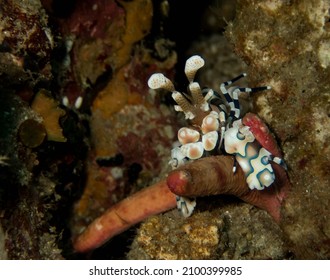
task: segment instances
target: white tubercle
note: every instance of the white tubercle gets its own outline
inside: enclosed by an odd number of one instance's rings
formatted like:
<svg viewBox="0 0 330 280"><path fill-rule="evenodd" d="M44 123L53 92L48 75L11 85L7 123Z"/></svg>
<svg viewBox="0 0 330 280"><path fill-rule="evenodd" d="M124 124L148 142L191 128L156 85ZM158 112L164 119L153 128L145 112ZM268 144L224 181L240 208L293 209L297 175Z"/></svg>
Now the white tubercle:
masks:
<svg viewBox="0 0 330 280"><path fill-rule="evenodd" d="M195 76L197 71L202 67L204 66L204 59L201 57L197 55L193 55L195 56L190 57L186 62L184 71L187 77L189 82L192 82Z"/></svg>
<svg viewBox="0 0 330 280"><path fill-rule="evenodd" d="M69 105L69 100L67 96L63 96L62 101L62 103L65 107L69 107L70 103Z"/></svg>
<svg viewBox="0 0 330 280"><path fill-rule="evenodd" d="M194 143L189 143L181 146L181 153L190 159L195 160L193 159L198 159L202 157L204 151L202 142L198 142Z"/></svg>
<svg viewBox="0 0 330 280"><path fill-rule="evenodd" d="M198 141L200 137L200 133L197 131L193 129L185 127L182 127L178 132L178 139L181 144L194 143Z"/></svg>
<svg viewBox="0 0 330 280"><path fill-rule="evenodd" d="M201 129L204 134L210 132L210 131L214 131L218 130L219 126L218 114L216 112L212 111L210 114L205 117L204 118L201 127Z"/></svg>
<svg viewBox="0 0 330 280"><path fill-rule="evenodd" d="M218 133L217 131L213 131L203 135L202 138L203 147L206 151L210 151L214 149L216 146L218 139Z"/></svg>
<svg viewBox="0 0 330 280"><path fill-rule="evenodd" d="M159 73L155 73L149 78L148 82L148 86L152 89L164 89L170 91L174 91L175 89L173 83L166 77L163 74Z"/></svg>
<svg viewBox="0 0 330 280"><path fill-rule="evenodd" d="M79 96L76 100L74 104L74 106L76 109L80 109L80 108L82 105L83 101L83 97L81 96Z"/></svg>

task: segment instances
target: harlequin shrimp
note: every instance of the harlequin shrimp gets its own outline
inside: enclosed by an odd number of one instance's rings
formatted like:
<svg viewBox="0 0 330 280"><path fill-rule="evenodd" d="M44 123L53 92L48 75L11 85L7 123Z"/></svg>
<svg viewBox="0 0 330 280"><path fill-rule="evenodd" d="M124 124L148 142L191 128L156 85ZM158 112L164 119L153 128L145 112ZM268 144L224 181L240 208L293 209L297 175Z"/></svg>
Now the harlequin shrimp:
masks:
<svg viewBox="0 0 330 280"><path fill-rule="evenodd" d="M281 204L290 186L281 153L274 138L269 131L266 124L255 114L248 113L241 116L241 108L238 98L241 92L253 92L270 89L269 87L247 88L234 87L226 88L245 76L245 73L220 85L221 94L209 89L201 89L198 83L194 81L196 73L204 64L204 60L198 56L193 56L187 60L185 70L189 83L188 90L189 94L176 91L172 82L161 74L153 74L147 83L152 90L161 88L171 91L176 104L175 110L182 111L190 122L190 126L181 128L178 132L179 146L172 149L170 163L173 169L166 178L133 194L117 203L92 222L74 241L74 249L78 252L85 252L99 247L109 239L150 216L164 212L177 207L185 217L191 215L196 204L194 197L213 195L233 195L250 204L265 210L279 223Z"/></svg>
<svg viewBox="0 0 330 280"><path fill-rule="evenodd" d="M182 127L178 132L178 140L180 145L172 149L170 163L173 169L175 169L191 161L212 155L223 154L229 154L235 156L235 161L233 167L233 172L236 173L236 161L242 169L245 175L247 184L251 190L255 189L262 190L272 185L275 180L275 174L270 163L272 161L285 168L285 164L280 155L280 152L274 155L267 149L267 141L265 141L267 127L262 127L262 122L259 123L264 131L258 134L258 129L251 121L251 127L245 123L251 119L251 115L241 116L241 108L239 100L239 96L241 92L251 93L271 89L267 86L251 88L247 87L228 87L247 75L244 73L229 81L220 84L220 94L208 88L202 89L198 82L194 81L197 71L204 66L204 59L197 55L189 58L186 62L184 71L189 83L188 86L188 93L178 92L175 88L173 83L161 73L153 74L148 81L148 86L152 89L163 89L172 92L172 97L177 104L173 107L176 111L184 113L185 117L190 123L190 127ZM191 215L196 204L195 199L181 196L177 196L177 207L182 212L183 216L187 217ZM256 130L256 134L252 133Z"/></svg>

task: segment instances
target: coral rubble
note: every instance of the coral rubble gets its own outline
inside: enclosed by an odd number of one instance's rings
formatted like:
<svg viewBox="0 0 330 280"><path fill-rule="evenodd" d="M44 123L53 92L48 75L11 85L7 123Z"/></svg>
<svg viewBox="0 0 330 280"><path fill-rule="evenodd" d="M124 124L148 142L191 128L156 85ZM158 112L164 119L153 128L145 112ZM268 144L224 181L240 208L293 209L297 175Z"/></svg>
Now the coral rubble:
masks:
<svg viewBox="0 0 330 280"><path fill-rule="evenodd" d="M287 250L282 232L279 227L265 212L257 211L248 205L234 203L235 207L215 199L214 201L221 205L221 209L213 209L208 206L208 211L197 213L187 219L179 216L176 210L154 217L149 218L138 230L138 234L133 243L131 250L128 254L128 259L245 259L282 259L287 257ZM257 219L261 223L254 223Z"/></svg>

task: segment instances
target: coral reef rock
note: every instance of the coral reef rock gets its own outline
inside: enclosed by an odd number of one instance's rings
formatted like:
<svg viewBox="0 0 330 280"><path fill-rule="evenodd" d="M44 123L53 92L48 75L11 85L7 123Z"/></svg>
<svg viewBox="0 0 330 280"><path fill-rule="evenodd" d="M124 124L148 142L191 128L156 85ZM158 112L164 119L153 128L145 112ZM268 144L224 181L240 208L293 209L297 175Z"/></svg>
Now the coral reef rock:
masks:
<svg viewBox="0 0 330 280"><path fill-rule="evenodd" d="M255 208L246 204L224 205L217 200L222 207L218 209L214 210L196 213L187 219L181 217L176 209L165 214L152 217L142 224L132 245L131 251L127 254L129 259L282 259L286 257L287 251L281 230L277 224L263 211L255 211ZM256 220L261 221L256 224Z"/></svg>
<svg viewBox="0 0 330 280"><path fill-rule="evenodd" d="M283 150L285 159L288 165L292 189L285 202L282 212L282 219L281 226L291 243L293 252L296 258L311 258L322 259L330 257L330 225L329 210L330 194L329 190L330 180L329 144L330 140L330 86L329 82L330 70L329 50L330 42L329 1L300 1L296 2L278 1L250 1L240 0L238 4L236 18L227 28L226 35L234 45L235 50L249 66L249 74L252 83L270 85L273 90L254 95L255 107L256 111L269 125L278 138Z"/></svg>

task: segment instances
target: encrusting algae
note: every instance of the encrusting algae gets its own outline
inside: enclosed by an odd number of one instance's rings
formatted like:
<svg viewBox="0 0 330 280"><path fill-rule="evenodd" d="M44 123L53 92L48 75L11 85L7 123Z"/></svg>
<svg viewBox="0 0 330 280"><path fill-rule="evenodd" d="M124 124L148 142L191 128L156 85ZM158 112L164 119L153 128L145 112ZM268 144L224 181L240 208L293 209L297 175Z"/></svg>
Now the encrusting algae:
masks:
<svg viewBox="0 0 330 280"><path fill-rule="evenodd" d="M45 90L40 90L36 95L32 103L31 108L42 117L42 122L45 128L47 135L47 139L50 141L62 142L66 142L67 140L63 134L63 131L60 125L60 118L65 115L65 111L59 107L59 102L50 97L50 93Z"/></svg>

